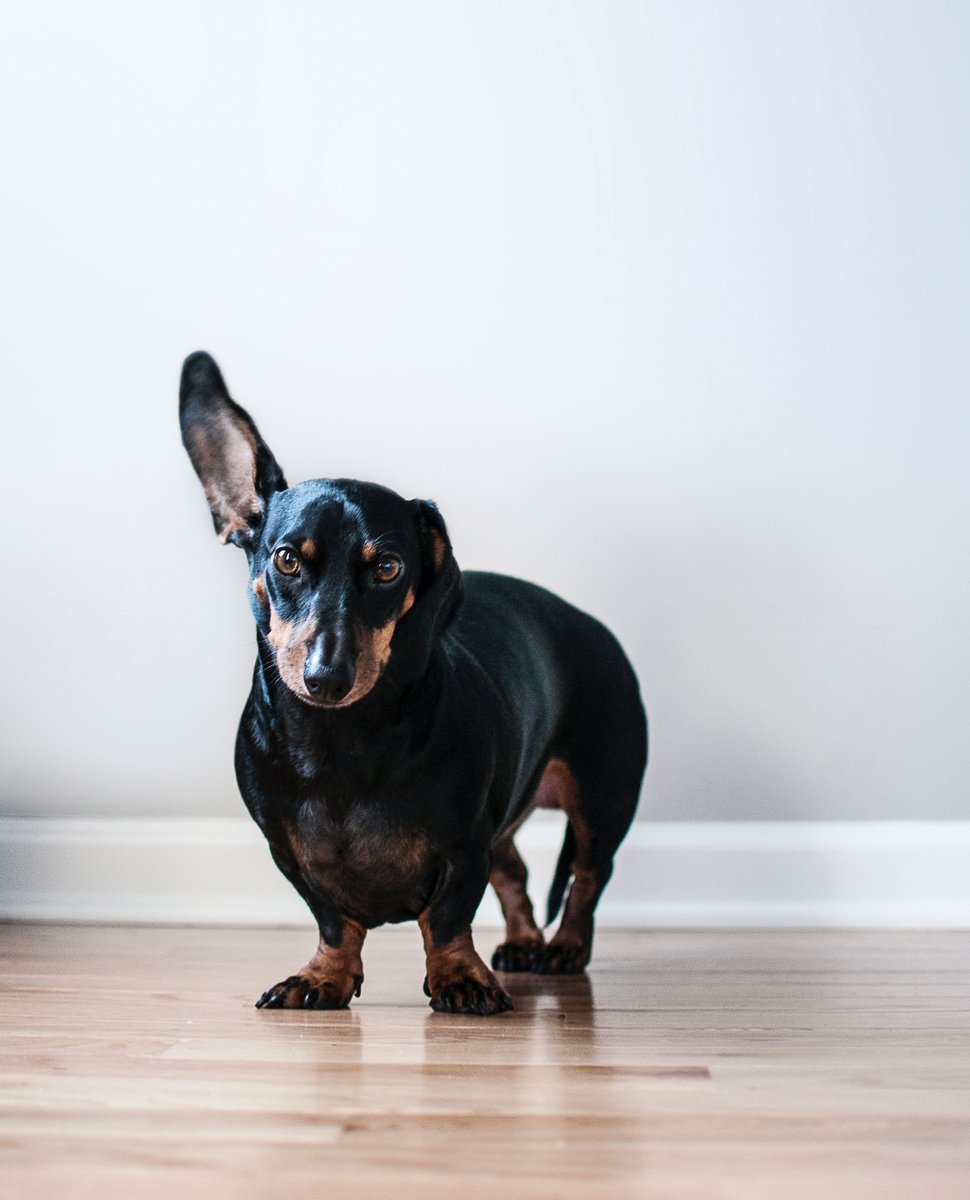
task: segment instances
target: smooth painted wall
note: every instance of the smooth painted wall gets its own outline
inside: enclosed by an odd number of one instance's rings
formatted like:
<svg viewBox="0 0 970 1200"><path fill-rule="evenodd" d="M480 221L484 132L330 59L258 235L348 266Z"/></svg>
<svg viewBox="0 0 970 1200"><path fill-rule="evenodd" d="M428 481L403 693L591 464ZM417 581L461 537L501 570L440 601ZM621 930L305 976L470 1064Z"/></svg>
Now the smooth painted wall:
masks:
<svg viewBox="0 0 970 1200"><path fill-rule="evenodd" d="M219 545L177 434L176 393L181 358L200 346L212 351L293 479L353 474L439 501L463 564L520 574L558 590L615 627L639 670L652 721L654 759L641 812L657 818L966 817L968 790L968 335L970 312L970 8L962 3L295 3L41 4L6 9L0 41L3 452L1 803L6 814L229 814L240 810L231 768L232 738L254 658L242 553Z"/></svg>

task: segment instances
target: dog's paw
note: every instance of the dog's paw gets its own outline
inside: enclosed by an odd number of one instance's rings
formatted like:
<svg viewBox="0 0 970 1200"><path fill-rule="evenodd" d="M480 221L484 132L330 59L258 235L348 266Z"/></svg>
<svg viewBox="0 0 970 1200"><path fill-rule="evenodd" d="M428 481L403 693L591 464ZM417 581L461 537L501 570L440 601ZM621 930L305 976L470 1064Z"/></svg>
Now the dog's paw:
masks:
<svg viewBox="0 0 970 1200"><path fill-rule="evenodd" d="M541 942L516 942L510 941L499 945L493 953L491 963L492 969L508 973L533 971L535 962L546 948Z"/></svg>
<svg viewBox="0 0 970 1200"><path fill-rule="evenodd" d="M589 947L579 944L552 942L537 948L530 970L538 974L578 974L584 971L590 957Z"/></svg>
<svg viewBox="0 0 970 1200"><path fill-rule="evenodd" d="M485 1016L494 1015L513 1009L513 1000L498 984L497 980L490 976L490 982L469 974L451 978L432 986L425 977L424 992L430 997L429 1006L437 1012Z"/></svg>
<svg viewBox="0 0 970 1200"><path fill-rule="evenodd" d="M255 1008L268 1008L337 1009L347 1007L354 996L360 996L364 975L338 976L319 976L301 974L289 977L266 990L256 1002Z"/></svg>

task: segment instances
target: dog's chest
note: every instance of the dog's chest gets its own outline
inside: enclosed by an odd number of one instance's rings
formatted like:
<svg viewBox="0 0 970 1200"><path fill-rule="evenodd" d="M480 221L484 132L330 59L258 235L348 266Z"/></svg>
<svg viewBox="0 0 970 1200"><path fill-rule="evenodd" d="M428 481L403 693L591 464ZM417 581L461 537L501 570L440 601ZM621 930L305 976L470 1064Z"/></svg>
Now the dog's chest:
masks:
<svg viewBox="0 0 970 1200"><path fill-rule="evenodd" d="M369 924L413 918L424 908L433 886L433 861L428 839L423 833L399 829L379 813L366 807L351 807L345 814L335 814L321 804L303 803L289 829L291 846L303 876L317 889L333 900L344 913L355 916Z"/></svg>

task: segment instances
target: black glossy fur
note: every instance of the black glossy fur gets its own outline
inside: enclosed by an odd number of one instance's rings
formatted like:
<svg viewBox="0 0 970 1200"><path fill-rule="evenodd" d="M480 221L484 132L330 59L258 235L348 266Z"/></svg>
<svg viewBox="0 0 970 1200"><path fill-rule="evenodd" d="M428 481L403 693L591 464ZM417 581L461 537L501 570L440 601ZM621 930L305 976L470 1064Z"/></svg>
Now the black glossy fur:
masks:
<svg viewBox="0 0 970 1200"><path fill-rule="evenodd" d="M184 444L204 485L219 538L241 546L249 558L251 606L257 623L258 658L236 745L236 775L247 807L267 838L274 861L310 907L320 929L318 950L304 968L263 993L259 1007L340 1007L361 991L361 947L366 930L386 922L420 921L427 959L426 991L435 1010L491 1014L512 1007L510 998L471 945L470 924L491 876L509 923L507 938L492 958L496 970L581 971L590 958L595 904L611 873L613 856L633 818L646 761L646 724L636 678L616 639L599 623L538 586L500 575L459 571L439 510L427 501L406 501L386 488L353 480L315 479L290 488L248 415L230 399L215 361L200 351L185 360L179 414ZM563 807L570 822L549 900L549 922L567 899L560 929L548 943L536 925L511 833L536 804Z"/></svg>

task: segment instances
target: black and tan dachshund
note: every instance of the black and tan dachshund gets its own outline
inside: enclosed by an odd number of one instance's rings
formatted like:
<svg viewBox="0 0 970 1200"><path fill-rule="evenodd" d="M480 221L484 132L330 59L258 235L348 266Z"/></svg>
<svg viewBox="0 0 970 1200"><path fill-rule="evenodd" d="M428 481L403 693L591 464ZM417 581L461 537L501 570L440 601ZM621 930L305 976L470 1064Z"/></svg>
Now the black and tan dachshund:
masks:
<svg viewBox="0 0 970 1200"><path fill-rule="evenodd" d="M305 967L267 990L256 1005L269 1008L337 1008L347 1006L364 981L361 952L367 930L387 922L419 921L426 954L425 991L436 1011L490 1015L510 1009L513 1002L474 949L470 926L489 881L497 892L507 923L506 940L493 952L492 967L501 972L582 972L590 958L595 907L634 814L646 760L646 724L636 677L617 641L601 624L540 587L498 574L459 571L443 519L433 502L404 499L385 487L348 479L316 479L290 487L251 419L230 397L214 359L200 351L185 360L179 394L182 439L205 491L219 539L245 549L249 562L249 598L257 626L258 657L236 744L236 773L245 804L267 839L274 862L307 903L319 927L318 949ZM548 900L548 924L566 901L558 931L546 942L525 890L526 868L513 843L514 832L535 807L559 807L569 820Z"/></svg>

